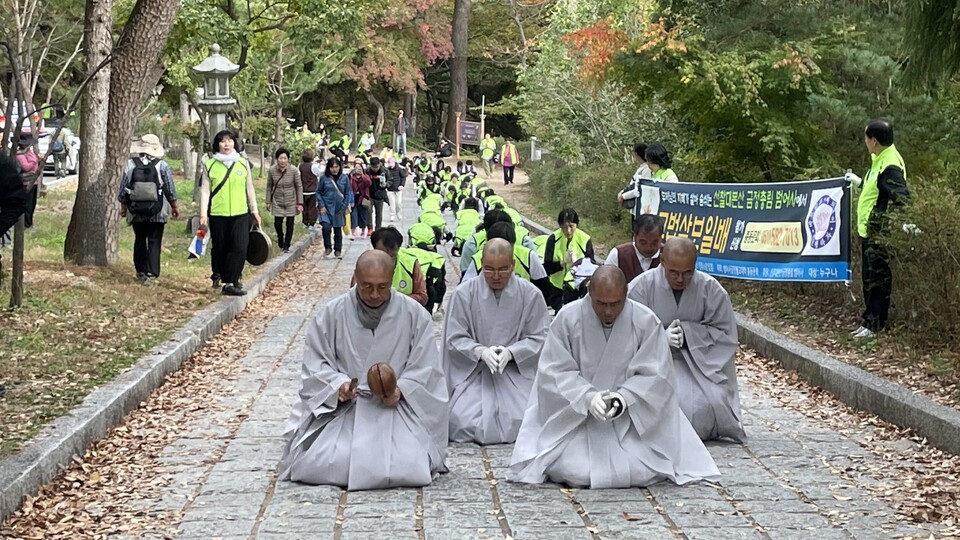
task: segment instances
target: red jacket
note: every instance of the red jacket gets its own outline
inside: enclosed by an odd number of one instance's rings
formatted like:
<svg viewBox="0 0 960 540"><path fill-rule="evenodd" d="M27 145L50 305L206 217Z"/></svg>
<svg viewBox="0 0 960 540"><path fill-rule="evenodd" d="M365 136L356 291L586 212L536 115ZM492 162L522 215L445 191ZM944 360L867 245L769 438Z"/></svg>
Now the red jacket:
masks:
<svg viewBox="0 0 960 540"><path fill-rule="evenodd" d="M371 185L371 180L369 176L362 172L351 171L349 174L349 179L351 187L354 193L354 206L359 205L363 199L369 199L369 189Z"/></svg>

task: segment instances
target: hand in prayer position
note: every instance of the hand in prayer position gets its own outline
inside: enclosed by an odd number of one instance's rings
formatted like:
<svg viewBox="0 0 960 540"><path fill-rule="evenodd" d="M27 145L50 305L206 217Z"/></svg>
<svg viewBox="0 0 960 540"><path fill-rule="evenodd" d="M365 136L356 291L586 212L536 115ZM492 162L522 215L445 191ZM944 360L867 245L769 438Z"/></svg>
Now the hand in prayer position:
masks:
<svg viewBox="0 0 960 540"><path fill-rule="evenodd" d="M500 369L500 356L498 347L488 347L483 350L480 355L480 360L485 363L492 374L496 374Z"/></svg>
<svg viewBox="0 0 960 540"><path fill-rule="evenodd" d="M589 400L588 407L588 411L598 420L602 422L613 419L620 416L625 410L625 401L620 393L607 390L609 391L595 392Z"/></svg>
<svg viewBox="0 0 960 540"><path fill-rule="evenodd" d="M684 337L683 330L680 324L679 320L675 320L667 327L668 340L671 347L679 349L682 348L684 341Z"/></svg>

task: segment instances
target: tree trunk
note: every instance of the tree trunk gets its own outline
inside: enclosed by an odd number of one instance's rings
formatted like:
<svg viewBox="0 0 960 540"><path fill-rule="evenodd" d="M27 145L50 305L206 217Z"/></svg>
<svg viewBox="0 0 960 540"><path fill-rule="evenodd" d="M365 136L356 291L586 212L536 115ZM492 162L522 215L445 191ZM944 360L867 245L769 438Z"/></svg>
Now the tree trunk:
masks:
<svg viewBox="0 0 960 540"><path fill-rule="evenodd" d="M452 29L452 35L453 55L450 61L450 72L451 82L445 133L447 138L454 140L456 135L456 111L465 116L467 99L467 67L469 18L471 6L471 0L455 0Z"/></svg>
<svg viewBox="0 0 960 540"><path fill-rule="evenodd" d="M136 121L135 113L156 84L162 71L157 68L160 52L172 27L173 21L180 4L180 0L138 0L113 51L108 88L109 93L105 152L100 180L96 185L97 189L84 192L85 196L96 195L100 197L82 200L79 188L65 246L65 258L79 264L107 265L116 261L118 256L119 208L115 198L123 168L128 157ZM76 247L86 247L86 252L75 251ZM75 239L80 235L87 237L83 242ZM88 0L88 5L97 1Z"/></svg>
<svg viewBox="0 0 960 540"><path fill-rule="evenodd" d="M104 240L106 236L104 221L99 217L108 197L105 185L105 171L109 89L112 65L108 64L94 72L111 53L112 44L111 33L112 19L111 14L112 0L87 0L85 10L84 48L85 54L85 71L90 80L84 90L81 106L80 138L84 142L80 147L78 187L73 211L65 239L64 250L64 260L78 264L108 264Z"/></svg>
<svg viewBox="0 0 960 540"><path fill-rule="evenodd" d="M405 115L408 119L409 127L408 134L411 136L416 136L417 130L417 94L415 91L414 93L406 94L404 98L404 105Z"/></svg>
<svg viewBox="0 0 960 540"><path fill-rule="evenodd" d="M374 126L375 130L373 131L378 142L384 125L384 109L383 105L370 91L366 91L365 94L367 99L376 109L376 118Z"/></svg>
<svg viewBox="0 0 960 540"><path fill-rule="evenodd" d="M9 304L10 308L21 307L24 293L23 273L24 269L24 234L25 228L23 215L21 215L14 227L13 242L13 251L11 275L11 288Z"/></svg>
<svg viewBox="0 0 960 540"><path fill-rule="evenodd" d="M182 152L183 174L185 178L194 178L196 172L195 159L193 155L193 151L192 144L189 138L183 137L181 142ZM180 117L181 125L186 125L191 123L190 108L189 103L185 95L181 93L180 98Z"/></svg>

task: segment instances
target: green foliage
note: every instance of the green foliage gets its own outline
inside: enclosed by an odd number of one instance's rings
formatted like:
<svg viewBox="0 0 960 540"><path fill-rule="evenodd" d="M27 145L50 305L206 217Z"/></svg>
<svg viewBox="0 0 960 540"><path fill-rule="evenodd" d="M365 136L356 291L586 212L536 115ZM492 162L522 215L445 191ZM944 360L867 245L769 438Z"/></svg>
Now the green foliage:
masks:
<svg viewBox="0 0 960 540"><path fill-rule="evenodd" d="M956 0L924 0L905 2L906 22L905 41L910 57L907 67L908 81L916 87L950 77L960 71L960 3Z"/></svg>
<svg viewBox="0 0 960 540"><path fill-rule="evenodd" d="M575 208L580 216L589 219L592 223L628 229L630 216L627 210L621 208L617 202L617 194L629 181L634 171L632 166L619 164L584 167L565 166L553 160L546 160L537 165L525 167L538 201L555 212L558 208L571 207Z"/></svg>
<svg viewBox="0 0 960 540"><path fill-rule="evenodd" d="M960 195L955 180L960 169L955 164L947 174L922 178L909 177L913 200L903 213L893 216L886 229L889 233L881 240L889 247L894 275L894 304L897 309L895 322L906 330L905 335L914 336L921 342L915 345L922 347L928 346L930 340L956 347L960 342L960 247ZM901 229L902 223L915 223L923 233L917 235L906 234Z"/></svg>

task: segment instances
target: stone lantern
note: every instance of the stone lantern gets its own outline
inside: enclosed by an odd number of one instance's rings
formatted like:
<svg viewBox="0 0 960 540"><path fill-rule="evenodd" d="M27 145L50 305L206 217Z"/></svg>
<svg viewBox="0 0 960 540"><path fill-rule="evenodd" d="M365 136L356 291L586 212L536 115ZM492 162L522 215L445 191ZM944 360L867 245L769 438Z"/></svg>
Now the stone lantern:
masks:
<svg viewBox="0 0 960 540"><path fill-rule="evenodd" d="M240 66L220 55L220 47L217 43L209 47L210 54L198 65L193 67L192 70L203 77L203 96L198 102L199 107L209 115L208 125L210 131L208 140L212 140L215 134L227 127L226 120L226 114L234 109L237 101L230 96L229 80L238 72Z"/></svg>

